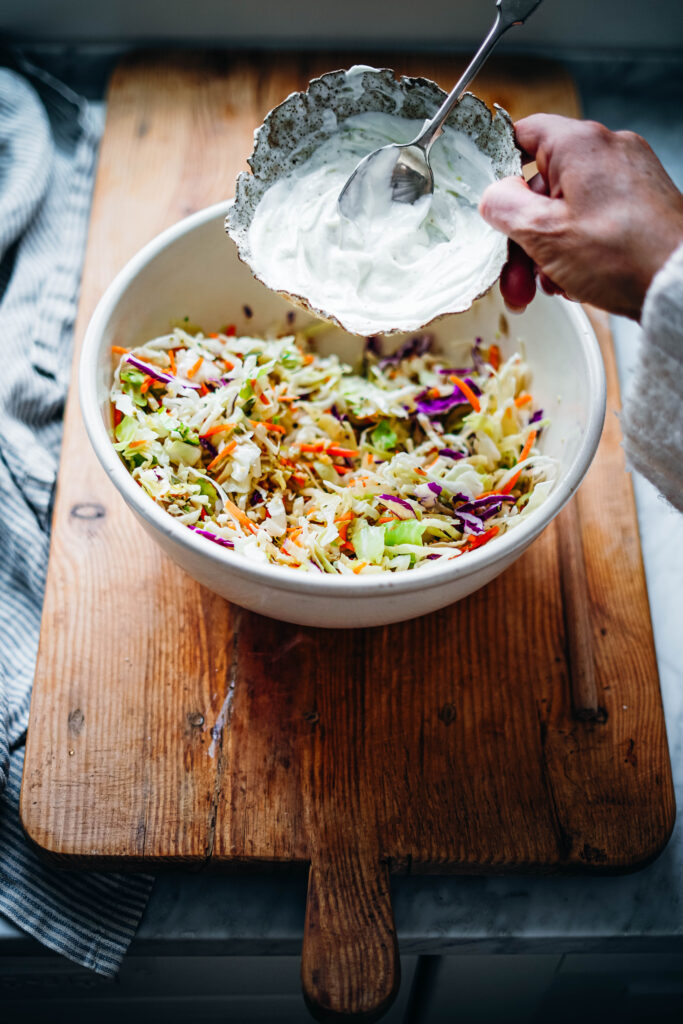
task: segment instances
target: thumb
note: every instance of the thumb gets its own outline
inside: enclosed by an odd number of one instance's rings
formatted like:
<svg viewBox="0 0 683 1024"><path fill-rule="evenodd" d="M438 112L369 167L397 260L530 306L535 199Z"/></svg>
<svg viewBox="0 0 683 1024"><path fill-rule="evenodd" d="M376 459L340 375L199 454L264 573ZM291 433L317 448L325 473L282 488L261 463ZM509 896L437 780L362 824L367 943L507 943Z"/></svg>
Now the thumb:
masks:
<svg viewBox="0 0 683 1024"><path fill-rule="evenodd" d="M548 220L556 201L532 191L521 177L508 177L495 182L487 187L480 200L479 211L484 220L496 229L523 245L529 233Z"/></svg>

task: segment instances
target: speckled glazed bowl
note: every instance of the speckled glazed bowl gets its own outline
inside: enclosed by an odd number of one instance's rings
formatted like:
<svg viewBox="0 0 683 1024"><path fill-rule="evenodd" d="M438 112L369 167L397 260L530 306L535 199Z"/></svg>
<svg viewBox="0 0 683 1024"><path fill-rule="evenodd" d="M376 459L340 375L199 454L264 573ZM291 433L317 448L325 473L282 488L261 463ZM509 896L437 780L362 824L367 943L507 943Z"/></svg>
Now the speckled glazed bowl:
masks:
<svg viewBox="0 0 683 1024"><path fill-rule="evenodd" d="M435 114L447 94L434 82L423 78L395 77L393 70L357 67L348 71L334 71L312 81L306 91L293 93L271 111L255 134L254 149L249 161L253 173L242 172L237 179L235 201L226 218L226 229L235 242L241 259L252 267L253 258L249 237L249 229L256 209L265 192L275 181L306 161L321 144L335 132L338 123L354 115L374 111L396 114L407 119L423 120ZM521 173L521 155L516 143L512 121L507 111L495 104L495 115L482 100L466 92L445 123L466 134L491 161L496 179ZM498 280L507 256L507 238L495 232L491 238L491 249L481 274L460 301L435 311L435 315L465 311ZM312 306L306 296L283 292L286 297L316 316L342 326L328 311ZM418 323L410 329L418 331L422 325Z"/></svg>
<svg viewBox="0 0 683 1024"><path fill-rule="evenodd" d="M600 437L605 405L604 372L596 338L580 306L540 294L523 315L509 319L512 335L498 340L505 356L518 347L517 338L523 338L533 377L534 395L552 421L542 438L542 450L559 460L559 479L548 500L519 526L461 558L420 569L363 578L297 572L281 566L259 565L209 542L168 515L134 481L112 446L109 393L112 377L111 344L134 346L169 329L170 321L187 316L210 332L227 322L235 322L238 333L259 333L276 325L286 331L290 303L255 280L223 229L228 203L222 203L183 220L153 240L124 267L100 301L86 333L80 365L80 397L86 428L99 460L119 492L153 538L192 577L230 601L259 613L292 622L322 627L370 626L409 619L439 609L479 589L508 567L544 529L576 490L591 462ZM479 336L492 340L501 323L502 304L496 288L464 314L440 318L431 329L443 351ZM352 363L362 350L363 340L332 327L318 337L321 353L335 352ZM387 351L399 346L406 336L394 335L384 343ZM296 310L296 325L311 322L310 314Z"/></svg>

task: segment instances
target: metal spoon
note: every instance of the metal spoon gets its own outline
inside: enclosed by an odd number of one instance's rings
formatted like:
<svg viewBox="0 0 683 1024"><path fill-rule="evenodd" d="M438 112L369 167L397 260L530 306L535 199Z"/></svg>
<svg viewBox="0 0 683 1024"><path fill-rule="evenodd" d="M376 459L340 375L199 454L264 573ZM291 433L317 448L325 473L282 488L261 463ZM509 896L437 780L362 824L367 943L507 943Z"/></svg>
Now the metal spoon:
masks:
<svg viewBox="0 0 683 1024"><path fill-rule="evenodd" d="M497 12L495 22L474 57L457 83L435 114L411 143L401 145L394 144L380 148L361 160L341 191L338 201L342 214L351 219L361 206L361 193L366 186L376 187L377 182L371 184L366 177L373 167L380 180L389 168L376 165L376 161L387 151L395 151L396 158L388 183L394 201L411 204L424 195L432 193L434 188L433 174L429 161L429 152L432 144L441 132L443 123L489 56L501 36L514 25L522 24L539 5L542 0L496 0Z"/></svg>

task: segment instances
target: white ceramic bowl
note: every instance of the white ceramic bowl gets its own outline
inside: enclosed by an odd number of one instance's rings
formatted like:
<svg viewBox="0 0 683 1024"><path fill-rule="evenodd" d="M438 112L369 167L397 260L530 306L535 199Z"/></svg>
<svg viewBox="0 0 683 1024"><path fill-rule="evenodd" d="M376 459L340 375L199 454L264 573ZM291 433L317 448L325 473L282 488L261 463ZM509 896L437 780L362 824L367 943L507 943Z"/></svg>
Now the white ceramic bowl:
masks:
<svg viewBox="0 0 683 1024"><path fill-rule="evenodd" d="M123 268L100 300L86 333L80 365L80 399L86 427L99 461L133 512L161 547L196 580L239 606L286 621L321 627L373 626L412 618L446 606L485 585L518 558L571 497L588 469L600 438L605 406L604 370L595 334L580 306L540 294L523 315L509 318L512 337L500 342L505 355L523 338L532 372L534 398L553 422L542 435L542 450L559 461L559 479L548 500L522 524L465 557L421 569L365 578L300 573L283 567L255 564L202 538L166 514L134 481L112 446L109 394L112 373L111 344L134 346L169 329L169 321L187 316L209 332L230 321L239 332L259 333L275 324L285 326L290 304L255 280L223 229L228 203L221 203L188 217L154 239ZM442 349L478 335L493 341L503 307L496 287L467 313L440 318L431 328ZM320 337L319 349L354 361L363 341L334 327ZM405 336L395 335L386 341L387 351L399 345ZM296 309L296 324L309 322L308 314Z"/></svg>

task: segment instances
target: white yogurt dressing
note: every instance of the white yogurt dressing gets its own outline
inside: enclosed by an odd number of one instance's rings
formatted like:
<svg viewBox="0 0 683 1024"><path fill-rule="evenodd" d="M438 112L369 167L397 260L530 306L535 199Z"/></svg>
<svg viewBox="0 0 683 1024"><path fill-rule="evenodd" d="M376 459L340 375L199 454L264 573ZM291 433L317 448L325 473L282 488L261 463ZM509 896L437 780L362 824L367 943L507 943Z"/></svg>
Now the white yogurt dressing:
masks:
<svg viewBox="0 0 683 1024"><path fill-rule="evenodd" d="M395 329L415 330L443 312L465 310L483 289L478 282L491 281L491 266L497 258L499 235L482 220L476 206L485 187L495 179L492 162L465 133L447 127L430 151L435 183L434 193L411 205L393 202L388 188L377 188L369 181L359 213L352 222L340 214L337 201L342 187L362 157L387 143L412 141L422 127L422 122L379 111L351 116L299 167L273 184L258 203L249 231L252 270L271 288L305 298L311 306L335 317L349 332L368 335Z"/></svg>

